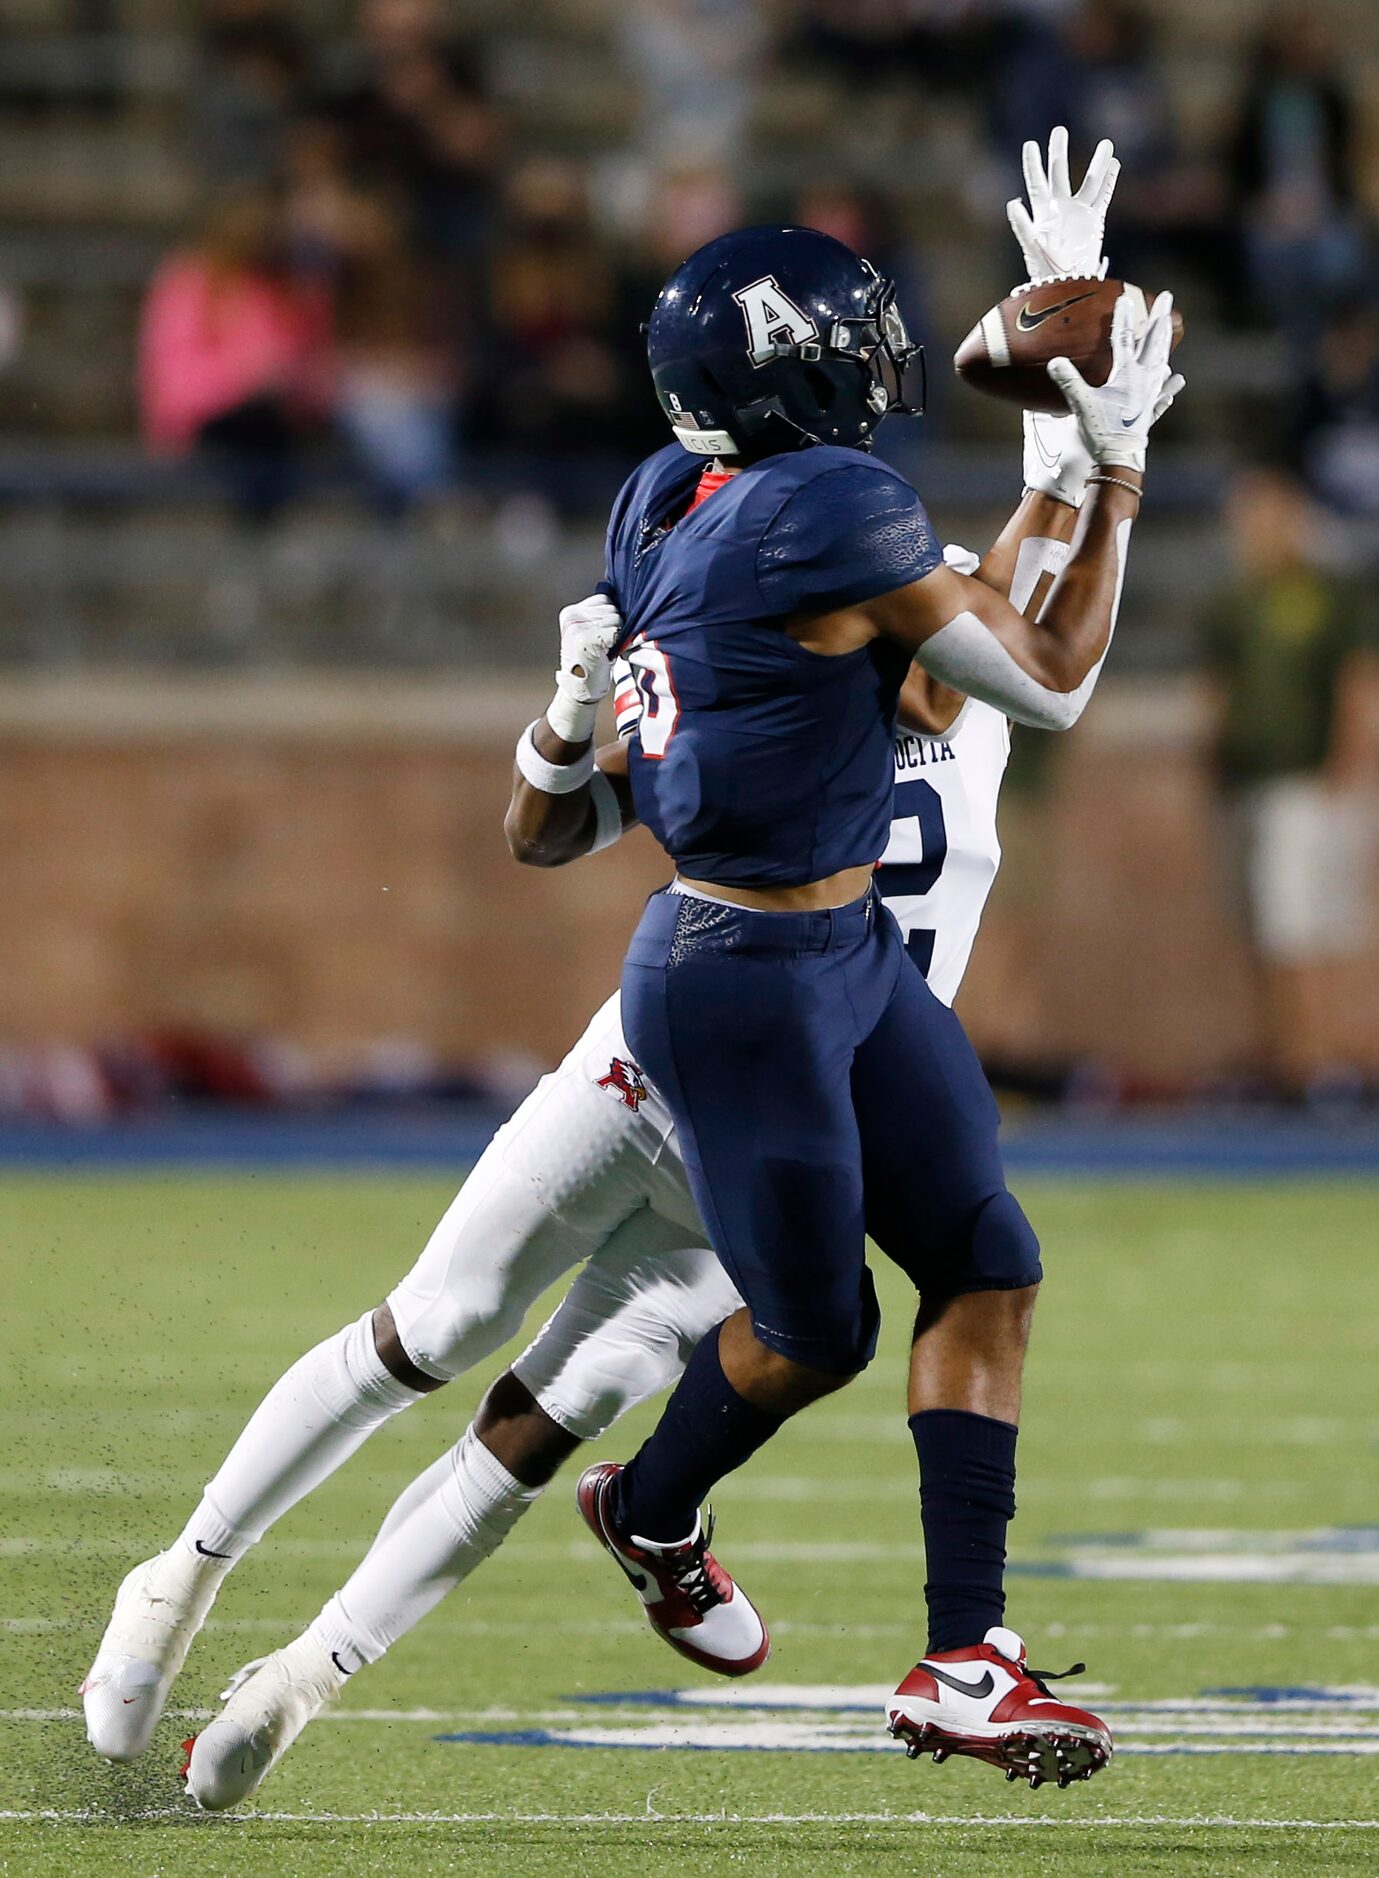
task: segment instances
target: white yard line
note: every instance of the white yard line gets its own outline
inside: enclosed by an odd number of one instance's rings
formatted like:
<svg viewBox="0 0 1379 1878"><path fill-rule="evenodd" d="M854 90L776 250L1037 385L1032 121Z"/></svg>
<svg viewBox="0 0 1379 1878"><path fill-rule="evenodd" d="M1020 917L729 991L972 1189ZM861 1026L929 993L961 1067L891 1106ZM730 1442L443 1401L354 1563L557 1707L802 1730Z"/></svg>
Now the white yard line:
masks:
<svg viewBox="0 0 1379 1878"><path fill-rule="evenodd" d="M1190 1640L1211 1636L1232 1636L1260 1640L1283 1640L1296 1635L1315 1635L1338 1641L1379 1641L1379 1624L1341 1625L1315 1623L1145 1622L1118 1624L1048 1622L1026 1628L1026 1636L1038 1634L1051 1638L1112 1636L1119 1640L1165 1638ZM844 1636L854 1639L915 1638L915 1623L852 1623L785 1619L772 1623L773 1635ZM529 1620L448 1619L441 1613L428 1619L428 1634L443 1632L458 1635L530 1638L533 1626ZM95 1621L89 1618L0 1615L0 1631L21 1634L96 1632ZM542 1631L573 1635L642 1634L645 1625L638 1619L570 1619L542 1617ZM303 1621L301 1612L280 1617L209 1618L205 1630L294 1634Z"/></svg>
<svg viewBox="0 0 1379 1878"><path fill-rule="evenodd" d="M1199 1550L1197 1540L1220 1538L1216 1532L1191 1536L1192 1549L1173 1553L1108 1546L1073 1546L1046 1562L1070 1578L1129 1582L1379 1585L1379 1550L1322 1549L1274 1550L1272 1534L1238 1534L1236 1540L1263 1540L1256 1549ZM862 1565L914 1560L917 1551L911 1542L746 1540L734 1543L733 1562L789 1567ZM129 1557L128 1543L113 1535L90 1535L80 1540L11 1534L0 1539L0 1557ZM507 1557L522 1562L590 1564L599 1556L593 1539L559 1541L518 1539L508 1549ZM368 1548L366 1538L273 1540L273 1552L284 1557L315 1559L358 1558ZM1042 1561L1021 1561L1025 1569L1038 1575ZM1299 1532L1288 1537L1306 1542L1311 1535Z"/></svg>
<svg viewBox="0 0 1379 1878"><path fill-rule="evenodd" d="M1194 1829L1334 1832L1379 1830L1379 1819L1282 1819L1220 1815L1136 1815L1069 1818L1053 1814L1030 1816L939 1815L930 1813L738 1813L664 1814L648 1811L622 1814L577 1813L297 1812L253 1812L221 1815L205 1829L278 1823L335 1825L344 1824L627 1826L640 1827L775 1825L794 1826L818 1824L1014 1829L1037 1828L1068 1832L1110 1829ZM96 1809L0 1809L0 1821L123 1824L127 1820L185 1819L196 1816L185 1806L117 1814Z"/></svg>

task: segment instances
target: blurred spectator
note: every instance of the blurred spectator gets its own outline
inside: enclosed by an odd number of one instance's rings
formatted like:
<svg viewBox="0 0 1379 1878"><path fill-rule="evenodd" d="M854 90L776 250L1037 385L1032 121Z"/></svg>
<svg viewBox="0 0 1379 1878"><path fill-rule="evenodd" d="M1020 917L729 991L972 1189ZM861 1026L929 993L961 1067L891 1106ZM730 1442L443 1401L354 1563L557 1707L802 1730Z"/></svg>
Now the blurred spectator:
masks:
<svg viewBox="0 0 1379 1878"><path fill-rule="evenodd" d="M1303 382L1300 399L1298 453L1313 487L1329 504L1345 512L1379 516L1379 304L1372 300L1357 303L1337 314L1324 332L1313 364Z"/></svg>
<svg viewBox="0 0 1379 1878"><path fill-rule="evenodd" d="M689 160L642 172L640 198L635 210L636 235L622 258L620 292L622 307L616 326L625 343L648 317L660 287L685 258L714 237L741 224L746 214L740 189L732 169L716 159Z"/></svg>
<svg viewBox="0 0 1379 1878"><path fill-rule="evenodd" d="M1353 109L1325 23L1314 9L1288 6L1273 13L1255 46L1237 124L1227 155L1233 214L1242 227L1250 288L1273 320L1300 351L1313 345L1329 312L1362 289L1366 266L1365 238L1356 205L1356 129Z"/></svg>
<svg viewBox="0 0 1379 1878"><path fill-rule="evenodd" d="M290 116L301 99L308 65L303 38L289 12L274 0L214 0L201 36L200 59L192 83L190 119L208 177L220 183L268 183L276 173Z"/></svg>
<svg viewBox="0 0 1379 1878"><path fill-rule="evenodd" d="M435 302L425 264L409 247L404 228L386 203L377 198L358 202L337 281L335 306L339 364L336 409L337 422L356 454L381 510L397 515L442 494L456 482L454 374L435 329Z"/></svg>
<svg viewBox="0 0 1379 1878"><path fill-rule="evenodd" d="M644 341L640 332L665 281L686 257L717 235L742 224L748 214L732 168L715 159L685 159L678 165L643 172L635 235L617 258L609 333L620 368L620 392L616 428L619 449L632 459L649 453L665 442L666 424L644 368Z"/></svg>
<svg viewBox="0 0 1379 1878"><path fill-rule="evenodd" d="M793 13L792 29L786 41L785 52L807 68L826 71L850 86L865 88L896 81L898 61L906 52L912 27L911 10L904 0L799 0L794 6L782 9L788 20Z"/></svg>
<svg viewBox="0 0 1379 1878"><path fill-rule="evenodd" d="M601 501L596 462L630 455L628 406L633 374L640 373L636 327L618 331L612 262L592 225L583 172L573 164L545 158L527 164L513 176L507 194L502 237L493 258L486 309L486 356L476 378L469 414L469 432L490 458L518 463L522 478L558 504L584 509ZM640 317L644 319L652 301L646 297Z"/></svg>
<svg viewBox="0 0 1379 1878"><path fill-rule="evenodd" d="M1258 1022L1269 1076L1294 1092L1325 1066L1306 1059L1302 1043L1326 963L1363 949L1367 934L1374 817L1363 790L1376 779L1376 753L1363 708L1378 638L1373 601L1341 587L1317 565L1316 522L1304 490L1286 474L1258 469L1239 474L1230 493L1225 517L1235 574L1201 618L1202 643L1214 689L1214 769L1228 818L1230 874L1240 885L1255 976Z"/></svg>
<svg viewBox="0 0 1379 1878"><path fill-rule="evenodd" d="M1108 237L1113 271L1155 290L1169 279L1181 290L1180 270L1185 266L1232 308L1238 295L1238 254L1224 222L1224 198L1218 172L1209 162L1193 159L1182 149L1171 98L1159 54L1158 23L1150 9L1136 0L1093 0L1078 7L1066 26L1065 39L1072 61L1067 73L1067 93L1048 120L1068 123L1074 148L1083 161L1103 136L1113 139L1122 168Z"/></svg>
<svg viewBox="0 0 1379 1878"><path fill-rule="evenodd" d="M290 495L302 441L328 408L331 333L328 299L319 285L296 278L286 264L280 202L271 192L245 190L229 195L213 210L198 241L165 260L153 278L142 314L139 350L140 390L146 439L154 449L173 454L197 453L223 472L241 518L255 523L270 518Z"/></svg>
<svg viewBox="0 0 1379 1878"><path fill-rule="evenodd" d="M436 290L433 265L411 245L405 223L388 197L356 185L346 172L341 128L319 117L299 123L289 146L286 216L287 237L294 270L326 284L332 296L336 344L335 417L383 514L398 515L450 488L456 477L454 440L457 364L446 343L441 297Z"/></svg>
<svg viewBox="0 0 1379 1878"><path fill-rule="evenodd" d="M501 120L484 84L479 60L473 50L446 35L434 0L366 0L360 18L362 63L337 103L348 136L351 162L362 181L392 193L407 206L417 240L439 255L469 259L488 233L495 201L496 169L502 142Z"/></svg>
<svg viewBox="0 0 1379 1878"><path fill-rule="evenodd" d="M23 349L26 318L25 304L19 290L0 280L0 375L6 374L17 361Z"/></svg>
<svg viewBox="0 0 1379 1878"><path fill-rule="evenodd" d="M622 10L621 41L625 59L636 79L640 98L641 145L658 160L709 151L724 161L743 156L754 93L763 13L756 0L633 0Z"/></svg>

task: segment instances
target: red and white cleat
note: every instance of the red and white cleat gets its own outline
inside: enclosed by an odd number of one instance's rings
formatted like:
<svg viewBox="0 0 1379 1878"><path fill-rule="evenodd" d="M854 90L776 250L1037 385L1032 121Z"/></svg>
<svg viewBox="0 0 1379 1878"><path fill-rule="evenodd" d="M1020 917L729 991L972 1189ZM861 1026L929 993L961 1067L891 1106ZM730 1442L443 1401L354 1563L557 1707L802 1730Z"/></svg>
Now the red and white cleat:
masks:
<svg viewBox="0 0 1379 1878"><path fill-rule="evenodd" d="M930 1751L936 1763L955 1755L968 1755L1005 1771L1008 1780L1027 1779L1031 1789L1053 1780L1061 1787L1091 1776L1109 1763L1114 1750L1109 1727L1100 1718L1051 1694L1046 1684L1057 1675L1028 1670L1024 1642L1009 1628L992 1627L981 1645L934 1654L921 1660L900 1685L887 1707L889 1732L904 1742L911 1759ZM1084 1666L1080 1664L1063 1674L1078 1674Z"/></svg>
<svg viewBox="0 0 1379 1878"><path fill-rule="evenodd" d="M697 1519L691 1537L675 1545L661 1545L618 1533L612 1522L607 1496L622 1466L603 1462L586 1469L577 1486L577 1505L591 1531L611 1554L637 1592L651 1628L673 1648L703 1668L728 1676L743 1676L761 1667L769 1657L771 1639L756 1608L707 1549L713 1526L711 1513L707 1532Z"/></svg>

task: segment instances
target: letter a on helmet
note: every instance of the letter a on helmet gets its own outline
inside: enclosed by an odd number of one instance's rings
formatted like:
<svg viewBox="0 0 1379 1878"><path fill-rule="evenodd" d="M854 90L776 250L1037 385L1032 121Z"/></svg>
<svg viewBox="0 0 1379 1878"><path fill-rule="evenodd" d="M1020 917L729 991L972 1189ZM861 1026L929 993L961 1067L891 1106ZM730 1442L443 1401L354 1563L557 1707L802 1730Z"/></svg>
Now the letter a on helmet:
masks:
<svg viewBox="0 0 1379 1878"><path fill-rule="evenodd" d="M795 304L770 274L736 291L732 297L741 306L746 320L750 355L755 366L765 364L775 357L777 344L800 345L819 336L815 322Z"/></svg>

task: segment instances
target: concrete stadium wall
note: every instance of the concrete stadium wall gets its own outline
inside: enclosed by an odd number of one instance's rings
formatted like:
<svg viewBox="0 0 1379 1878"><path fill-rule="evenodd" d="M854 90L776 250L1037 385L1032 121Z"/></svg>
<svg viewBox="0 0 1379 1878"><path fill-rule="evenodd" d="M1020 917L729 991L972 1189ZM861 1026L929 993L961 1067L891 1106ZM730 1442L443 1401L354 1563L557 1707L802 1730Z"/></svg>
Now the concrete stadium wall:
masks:
<svg viewBox="0 0 1379 1878"><path fill-rule="evenodd" d="M216 674L176 679L6 677L0 698L0 1039L94 1039L165 1025L284 1036L341 1060L377 1038L418 1038L456 1062L521 1050L554 1058L613 985L642 896L666 876L666 864L643 834L575 868L547 874L516 868L501 839L514 733L544 704L548 679L467 682L345 677L244 678ZM981 1047L1004 1055L1097 1058L1151 1082L1218 1069L1247 1053L1252 1021L1244 956L1234 933L1199 746L1200 705L1190 684L1110 683L1079 731L1059 743L1038 793L1009 791L1002 813L1006 860L960 1007ZM1312 1014L1319 1050L1379 1068L1379 935L1367 955L1332 971Z"/></svg>

